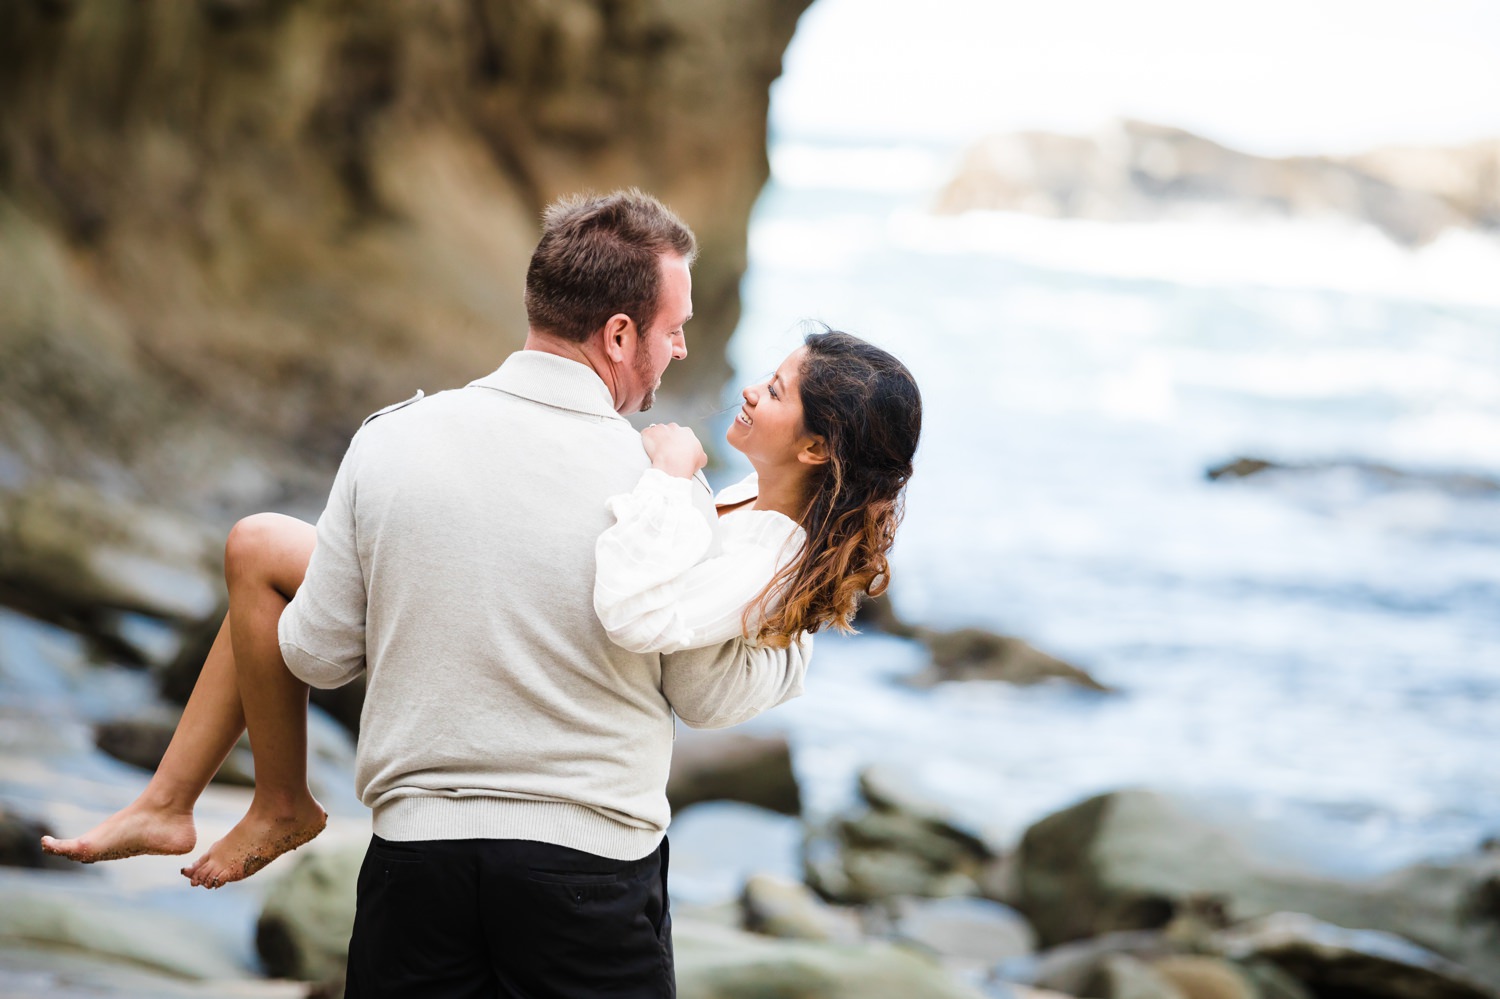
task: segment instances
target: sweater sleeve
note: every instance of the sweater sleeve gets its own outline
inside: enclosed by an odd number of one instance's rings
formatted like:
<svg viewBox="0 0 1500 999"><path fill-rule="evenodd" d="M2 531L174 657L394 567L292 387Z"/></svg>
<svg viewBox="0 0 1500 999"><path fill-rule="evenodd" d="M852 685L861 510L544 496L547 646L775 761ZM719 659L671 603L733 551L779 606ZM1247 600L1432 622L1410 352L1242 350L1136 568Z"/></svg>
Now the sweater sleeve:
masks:
<svg viewBox="0 0 1500 999"><path fill-rule="evenodd" d="M704 560L712 539L712 529L691 502L691 481L648 469L634 491L607 501L617 523L603 533L596 547L595 610L612 641L633 652L667 652L718 644L743 636L743 613L794 550L789 536L796 528L777 513L751 512L735 515L734 527L723 535L722 553Z"/></svg>
<svg viewBox="0 0 1500 999"><path fill-rule="evenodd" d="M290 672L311 686L322 688L338 687L356 678L365 669L365 631L367 596L357 545L354 520L354 467L359 438L357 434L337 473L326 508L317 523L317 541L302 585L279 619L278 630L279 648Z"/></svg>
<svg viewBox="0 0 1500 999"><path fill-rule="evenodd" d="M738 724L801 694L807 667L813 651L813 637L805 632L786 649L754 645L740 638L709 648L696 648L662 656L662 690L677 715L691 728L720 728Z"/></svg>

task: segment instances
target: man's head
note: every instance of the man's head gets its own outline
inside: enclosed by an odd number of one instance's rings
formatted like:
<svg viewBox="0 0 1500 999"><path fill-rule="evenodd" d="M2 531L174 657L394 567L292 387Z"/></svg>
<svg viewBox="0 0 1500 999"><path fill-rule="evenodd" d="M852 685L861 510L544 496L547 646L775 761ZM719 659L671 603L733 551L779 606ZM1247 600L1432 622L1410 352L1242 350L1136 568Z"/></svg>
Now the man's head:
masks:
<svg viewBox="0 0 1500 999"><path fill-rule="evenodd" d="M690 266L696 254L696 241L690 229L655 198L633 189L602 196L568 196L554 203L546 210L542 236L532 257L526 280L525 301L531 332L575 346L589 356L612 393L622 414L650 408L661 376L670 360L687 355L681 326L692 316Z"/></svg>

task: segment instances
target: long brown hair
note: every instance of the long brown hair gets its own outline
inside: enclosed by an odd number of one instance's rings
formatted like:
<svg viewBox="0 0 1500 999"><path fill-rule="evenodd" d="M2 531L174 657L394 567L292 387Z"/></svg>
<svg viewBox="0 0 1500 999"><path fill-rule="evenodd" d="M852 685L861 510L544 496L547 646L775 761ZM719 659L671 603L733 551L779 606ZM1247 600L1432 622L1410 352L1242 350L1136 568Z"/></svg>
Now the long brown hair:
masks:
<svg viewBox="0 0 1500 999"><path fill-rule="evenodd" d="M847 632L861 595L879 596L890 583L887 556L904 511L904 489L911 476L921 426L922 399L910 371L890 353L847 333L826 330L807 335L799 380L804 432L823 439L828 460L815 471L805 512L799 521L807 536L797 556L780 570L744 614L747 635L754 619L762 620L756 637L764 644L785 648L796 634L829 626Z"/></svg>

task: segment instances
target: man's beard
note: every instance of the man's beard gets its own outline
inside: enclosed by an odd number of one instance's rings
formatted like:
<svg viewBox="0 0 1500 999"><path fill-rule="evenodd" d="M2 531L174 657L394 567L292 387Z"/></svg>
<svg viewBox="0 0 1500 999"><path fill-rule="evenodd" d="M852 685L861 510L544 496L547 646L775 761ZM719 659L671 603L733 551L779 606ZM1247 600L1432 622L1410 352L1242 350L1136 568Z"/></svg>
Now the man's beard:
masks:
<svg viewBox="0 0 1500 999"><path fill-rule="evenodd" d="M660 377L653 380L650 357L643 352L637 356L636 373L642 383L652 384L647 390L636 412L645 412L653 406L655 399L655 392L660 384Z"/></svg>

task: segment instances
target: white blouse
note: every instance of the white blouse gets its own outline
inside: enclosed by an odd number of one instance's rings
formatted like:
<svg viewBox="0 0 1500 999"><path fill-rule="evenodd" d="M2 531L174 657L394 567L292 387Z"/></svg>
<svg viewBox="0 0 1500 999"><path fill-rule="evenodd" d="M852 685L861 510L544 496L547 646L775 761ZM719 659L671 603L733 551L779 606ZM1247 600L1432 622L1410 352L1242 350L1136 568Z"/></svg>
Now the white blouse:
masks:
<svg viewBox="0 0 1500 999"><path fill-rule="evenodd" d="M742 620L746 606L758 596L779 569L797 555L806 534L801 527L779 512L750 509L733 510L711 523L691 502L696 482L648 468L633 492L612 496L606 503L616 522L600 536L596 546L595 611L613 642L630 651L667 653L716 644L745 635ZM722 506L745 501L758 495L755 474L721 492L716 501ZM719 552L707 559L717 534Z"/></svg>

